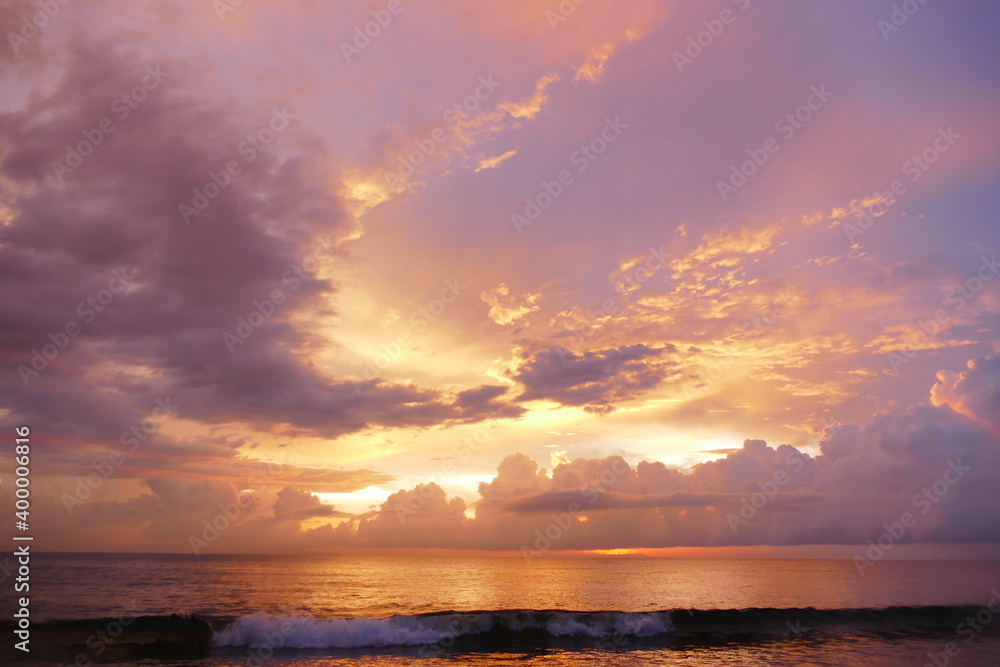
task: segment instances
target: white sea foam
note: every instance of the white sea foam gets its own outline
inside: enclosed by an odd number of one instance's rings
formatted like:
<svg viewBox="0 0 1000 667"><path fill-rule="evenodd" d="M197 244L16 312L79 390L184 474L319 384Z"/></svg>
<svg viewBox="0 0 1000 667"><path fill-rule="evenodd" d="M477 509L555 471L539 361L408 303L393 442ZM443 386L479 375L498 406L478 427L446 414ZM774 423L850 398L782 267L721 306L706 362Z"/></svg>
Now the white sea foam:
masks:
<svg viewBox="0 0 1000 667"><path fill-rule="evenodd" d="M390 617L386 618L351 618L317 619L310 616L287 616L258 613L240 618L214 636L215 643L222 646L321 648L338 648L428 645L455 639L460 636L498 631L518 632L541 631L557 637L580 636L597 638L620 636L648 637L673 631L669 615L662 613L601 612L597 613L550 611L502 611Z"/></svg>

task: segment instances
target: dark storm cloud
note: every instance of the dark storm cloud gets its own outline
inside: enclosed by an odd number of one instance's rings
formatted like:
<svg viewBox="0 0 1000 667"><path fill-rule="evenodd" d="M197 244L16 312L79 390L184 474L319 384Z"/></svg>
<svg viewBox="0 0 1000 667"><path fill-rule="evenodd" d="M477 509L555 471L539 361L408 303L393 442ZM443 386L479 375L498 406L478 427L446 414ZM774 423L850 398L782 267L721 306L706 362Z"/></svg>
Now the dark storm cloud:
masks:
<svg viewBox="0 0 1000 667"><path fill-rule="evenodd" d="M553 491L512 501L503 506L504 510L514 512L531 512L564 511L574 502L585 505L591 510L649 508L691 507L711 507L738 508L743 496L735 493L700 493L678 492L668 494L642 495L592 491L581 494L579 490L570 491ZM777 497L770 506L785 509L806 508L808 503L824 498L820 494L792 493Z"/></svg>
<svg viewBox="0 0 1000 667"><path fill-rule="evenodd" d="M569 406L581 406L592 412L607 412L614 409L614 404L637 396L661 383L670 373L665 366L651 363L663 355L664 349L654 349L641 344L596 351L589 351L578 354L561 348L548 350L524 356L524 362L513 377L526 387L519 400L549 399Z"/></svg>
<svg viewBox="0 0 1000 667"><path fill-rule="evenodd" d="M200 72L174 61L148 62L140 49L75 42L66 72L51 92L31 98L22 109L0 115L2 197L14 217L0 248L0 357L4 366L0 384L10 421L44 424L52 437L112 439L150 410L157 396L169 396L182 407L184 418L207 422L245 420L268 426L294 423L300 432L335 437L374 426L430 426L451 420L472 421L488 417L489 407L473 393L454 400L434 390L383 382L367 383L358 391L352 383L321 376L294 354L319 343L290 322L294 313L331 314L324 300L337 286L315 274L316 265L340 252L336 244L354 225L337 198L329 194L326 180L337 175L320 146L298 132L293 109L277 104L263 109L241 109L200 90ZM204 209L185 220L181 204ZM216 195L199 201L195 189ZM281 289L282 303L270 300Z"/></svg>
<svg viewBox="0 0 1000 667"><path fill-rule="evenodd" d="M275 518L280 521L289 520L295 520L299 521L310 518L323 517L347 517L351 515L335 510L332 506L323 504L316 495L288 486L277 494L277 499L273 506Z"/></svg>
<svg viewBox="0 0 1000 667"><path fill-rule="evenodd" d="M476 388L463 391L457 394L455 404L461 407L465 407L477 405L490 401L503 395L508 391L507 387L492 385L484 385Z"/></svg>

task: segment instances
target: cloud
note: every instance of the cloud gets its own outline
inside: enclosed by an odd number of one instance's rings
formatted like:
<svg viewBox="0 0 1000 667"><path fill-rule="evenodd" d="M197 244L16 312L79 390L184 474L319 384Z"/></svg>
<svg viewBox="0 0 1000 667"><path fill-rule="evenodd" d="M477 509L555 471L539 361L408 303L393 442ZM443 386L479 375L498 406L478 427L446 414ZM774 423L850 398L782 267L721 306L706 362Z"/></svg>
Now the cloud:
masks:
<svg viewBox="0 0 1000 667"><path fill-rule="evenodd" d="M277 499L273 505L275 520L284 521L288 520L301 521L306 519L324 517L350 517L347 513L339 512L332 506L322 503L318 497L305 491L288 486L277 494Z"/></svg>
<svg viewBox="0 0 1000 667"><path fill-rule="evenodd" d="M144 480L149 492L124 502L87 502L72 519L94 528L86 539L70 529L67 539L82 539L83 545L113 529L143 526L140 543L161 548L185 540L207 515L235 503L247 506L219 542L219 548L248 544L252 534L261 549L260 535L280 535L286 550L346 547L399 547L508 550L533 549L538 532L557 522L560 528L552 549L656 548L678 546L861 544L876 538L908 511L916 520L899 541L909 543L993 543L1000 540L1000 517L987 510L1000 501L995 480L1000 471L1000 453L995 432L980 423L990 412L997 383L994 357L972 361L969 370L934 388L940 402L947 387L950 401L964 399L974 418L952 409L952 403L913 405L897 415L879 413L866 426L838 425L826 428L815 457L789 445L770 446L762 439L749 439L719 459L696 464L686 471L645 459L631 465L623 456L561 459L550 473L524 453L509 454L500 463L492 480L478 484L478 498L471 505L431 482L393 493L375 510L350 516L320 502L314 494L288 484L273 498L271 513L258 493L241 497L233 484L217 480L162 476ZM504 388L485 386L464 393L455 401L468 406L496 401ZM50 511L41 530L54 531L67 520ZM304 530L298 524L324 518L340 521Z"/></svg>
<svg viewBox="0 0 1000 667"><path fill-rule="evenodd" d="M491 77L479 77L474 86L475 95L459 98L454 105L435 112L435 117L404 127L399 126L380 131L377 137L376 155L367 159L365 167L350 169L340 193L353 203L353 212L356 219L370 209L399 195L412 192L425 185L424 179L448 170L454 160L465 164L467 156L476 146L486 146L501 133L520 126L522 120L533 120L548 101L547 87L560 79L557 75L545 75L537 80L532 94L522 99L494 102L492 96L502 97L501 83ZM513 149L494 157L478 159L473 169L475 173L495 167L518 153Z"/></svg>
<svg viewBox="0 0 1000 667"><path fill-rule="evenodd" d="M165 77L134 109L109 103L151 77L141 54L126 58L109 45L74 44L75 55L58 87L0 118L4 197L15 203L0 259L12 274L0 287L0 297L11 305L0 318L7 422L46 423L52 435L114 439L160 396L172 396L188 419L205 422L244 420L334 437L376 426L418 426L478 418L438 390L382 381L363 384L321 376L295 352L325 344L294 320L300 312L315 317L332 314L327 300L338 291L326 263L340 252L338 241L353 234L353 223L325 181L338 173L320 148L294 127L270 135L277 147L254 149L246 136L273 123L273 106L247 112L197 97L199 73L177 62L157 62ZM66 161L66 145L75 145L105 117L115 118L115 129L72 171L58 175L63 187L50 188L54 164ZM231 161L241 168L188 225L179 212ZM35 352L66 337L65 349L48 363ZM78 336L69 341L63 331L72 323ZM117 276L132 276L125 290Z"/></svg>
<svg viewBox="0 0 1000 667"><path fill-rule="evenodd" d="M985 424L991 425L996 432L1000 431L1000 353L968 361L967 370L959 373L941 371L937 374L938 382L932 387L931 394L932 404L940 406L947 405L958 412Z"/></svg>
<svg viewBox="0 0 1000 667"><path fill-rule="evenodd" d="M538 311L541 306L537 304L541 299L541 293L531 294L524 294L519 297L510 293L510 289L504 282L495 288L483 292L480 297L483 302L490 306L488 317L497 324L502 326L511 324L517 320L532 312Z"/></svg>
<svg viewBox="0 0 1000 667"><path fill-rule="evenodd" d="M604 73L604 68L606 63L615 50L615 44L608 42L597 48L591 53L587 61L576 69L573 81L585 80L591 83L596 83L600 80Z"/></svg>
<svg viewBox="0 0 1000 667"><path fill-rule="evenodd" d="M516 119L533 119L542 109L548 101L546 90L552 83L559 81L559 75L549 74L538 79L535 86L534 94L527 98L516 102L505 102L498 105L498 110Z"/></svg>
<svg viewBox="0 0 1000 667"><path fill-rule="evenodd" d="M520 498L505 505L504 510L514 512L562 512L575 503L590 511L643 508L671 508L704 507L708 506L738 511L744 496L734 493L700 493L678 492L666 494L646 495L626 494L611 492L594 492L592 496L583 497L578 489L567 491L552 491L530 497ZM807 508L809 503L826 498L826 495L791 492L777 497L770 507L783 510Z"/></svg>
<svg viewBox="0 0 1000 667"><path fill-rule="evenodd" d="M49 535L67 548L175 549L202 521L245 496L254 500L222 539L228 549L307 548L358 543L508 545L531 539L562 501L584 490L593 501L564 544L783 542L868 535L888 508L912 508L911 482L934 483L947 456L966 456L979 466L936 503L912 535L944 540L991 532L972 501L992 498L978 476L993 466L985 438L997 436L995 333L1000 306L994 280L947 312L949 325L895 374L882 356L916 335L958 287L968 290L997 233L974 196L942 226L955 183L978 184L995 167L998 141L986 45L952 30L935 57L941 68L893 68L880 44L851 38L819 59L776 38L794 28L808 41L825 40L824 24L781 12L753 11L688 74L663 78L663 66L703 20L697 3L583 4L566 17L533 4L446 1L402 17L348 63L337 45L371 17L363 5L240 6L221 21L209 3L66 3L19 51L5 50L0 140L0 426L31 423L45 443L34 464ZM390 482L409 490L429 462L482 422L503 419L510 430L469 453L462 469L425 488L424 529L399 532L400 520L369 508ZM779 443L804 441L831 405L845 426L826 436L784 491L750 522L733 535L722 515L789 465ZM167 396L180 406L70 518L58 498L122 445L121 437ZM796 83L826 68L837 61L833 103L768 158L758 148L807 92ZM572 182L525 239L514 235L506 219L563 170L571 170ZM965 138L916 180L899 168L931 141L944 118ZM290 502L321 513L308 494L340 493L352 516L307 517L308 539ZM721 205L711 184L731 176L760 156L740 193ZM4 35L20 31L38 3L15 0L0 15ZM458 274L471 291L438 316L437 284ZM514 448L532 456L506 461L481 497L470 487ZM632 128L612 147L595 134L607 117ZM274 140L252 151L240 146L267 128ZM897 46L917 64L928 40ZM907 191L891 198L883 191L897 175ZM278 133L268 128L276 112L291 119ZM414 68L412 54L425 52L435 66Z"/></svg>
<svg viewBox="0 0 1000 667"><path fill-rule="evenodd" d="M490 401L503 395L508 391L508 387L493 385L484 385L480 387L463 391L458 394L455 401L456 405L463 407L468 407L482 404Z"/></svg>
<svg viewBox="0 0 1000 667"><path fill-rule="evenodd" d="M276 460L254 458L250 454L253 450L250 441L232 446L201 437L179 439L157 433L141 442L135 450L116 442L88 441L53 439L50 444L52 456L39 460L37 470L41 473L73 480L84 471L93 472L95 462L109 462L114 451L124 460L114 467L109 484L124 483L138 479L142 480L161 475L173 478L211 478L217 481L233 484L238 488L259 490L272 485L291 485L314 492L329 493L349 493L371 486L393 482L397 476L368 469L347 469L336 467L296 465L303 455L297 450L280 450Z"/></svg>
<svg viewBox="0 0 1000 667"><path fill-rule="evenodd" d="M642 344L577 354L564 349L555 349L539 352L531 356L525 354L513 378L526 387L518 399L523 401L543 399L553 400L564 405L580 406L591 412L607 412L613 410L615 404L631 399L656 386L668 376L669 370L666 365L650 365L647 360L659 359L666 349L654 349Z"/></svg>
<svg viewBox="0 0 1000 667"><path fill-rule="evenodd" d="M482 159L474 170L475 174L485 170L495 168L508 159L516 155L518 150L513 149L496 156Z"/></svg>
<svg viewBox="0 0 1000 667"><path fill-rule="evenodd" d="M780 229L776 225L760 229L741 229L733 231L722 231L712 234L706 234L699 245L688 253L675 259L673 266L676 271L688 271L704 273L706 268L718 268L735 266L745 261L744 256L758 254L771 249L780 233Z"/></svg>
<svg viewBox="0 0 1000 667"><path fill-rule="evenodd" d="M508 392L509 388L505 386L491 385L482 386L462 391L456 395L452 406L456 413L454 421L470 423L496 419L504 419L520 417L528 411L524 408L507 401L498 400Z"/></svg>
<svg viewBox="0 0 1000 667"><path fill-rule="evenodd" d="M533 543L537 532L558 521L561 527L553 549L653 548L677 546L860 544L877 537L906 511L917 518L902 542L997 542L1000 538L1000 518L986 510L1000 500L993 480L1000 471L1000 456L994 436L963 416L943 407L915 406L901 416L879 415L864 429L849 425L828 429L816 458L786 444L773 449L761 440L746 440L741 448L720 459L696 465L687 473L645 460L633 466L617 455L601 459L576 459L557 466L549 475L524 453L509 455L501 463L494 481L480 484L475 517L461 520L456 510L447 515L453 523L439 531L437 541L420 534L420 545L517 550ZM439 512L450 504L437 489L432 500ZM392 507L387 501L378 516L386 519ZM400 502L415 492L400 492L392 497Z"/></svg>
<svg viewBox="0 0 1000 667"><path fill-rule="evenodd" d="M548 480L544 469L540 469L535 461L525 454L518 452L504 458L498 467L496 476L491 482L483 482L479 484L479 492L484 501L522 496L540 491L548 485Z"/></svg>
<svg viewBox="0 0 1000 667"><path fill-rule="evenodd" d="M445 492L435 483L420 485L409 491L400 491L389 496L379 510L343 523L335 528L328 526L308 531L305 537L312 544L327 546L334 544L357 546L420 547L438 548L443 547L460 548L464 541L464 530L466 504L459 498L447 499Z"/></svg>
<svg viewBox="0 0 1000 667"><path fill-rule="evenodd" d="M1000 501L994 480L1000 472L1000 453L994 433L947 405L914 405L897 416L880 413L866 427L839 425L826 428L817 457L785 444L774 448L761 439L751 439L719 459L694 465L687 473L650 460L631 465L620 455L594 459L578 458L557 465L549 474L522 452L504 458L493 481L480 484L475 516L456 523L435 542L421 535L421 544L456 545L453 534L461 533L465 548L518 549L534 544L536 534L559 520L559 536L552 549L580 549L744 545L861 544L877 537L906 511L916 519L901 541L913 543L997 542L1000 538L1000 518L984 510ZM995 363L992 357L974 361L958 383L960 395L987 398L979 404L988 406L995 389ZM447 506L446 497L437 497L436 506Z"/></svg>

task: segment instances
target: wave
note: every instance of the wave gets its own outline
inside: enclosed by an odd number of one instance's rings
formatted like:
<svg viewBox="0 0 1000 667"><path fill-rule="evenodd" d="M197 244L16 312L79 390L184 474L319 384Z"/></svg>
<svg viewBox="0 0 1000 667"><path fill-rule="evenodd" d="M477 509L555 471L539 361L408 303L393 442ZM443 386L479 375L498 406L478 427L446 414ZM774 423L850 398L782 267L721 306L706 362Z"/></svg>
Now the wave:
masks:
<svg viewBox="0 0 1000 667"><path fill-rule="evenodd" d="M601 641L601 647L624 647L638 640L645 646L658 639L668 643L710 643L751 639L764 641L818 636L869 634L905 636L953 632L967 618L979 611L977 607L889 607L877 609L820 610L816 609L673 610L646 612L581 612L558 610L532 610L445 612L377 618L319 618L258 613L236 619L212 637L215 645L257 648L345 648L437 645L446 648L476 645L472 640L493 645L507 642L539 644L567 638Z"/></svg>
<svg viewBox="0 0 1000 667"><path fill-rule="evenodd" d="M148 659L194 660L208 656L262 654L274 651L413 651L492 652L550 647L620 650L757 643L802 639L810 641L866 635L885 638L941 636L954 638L960 626L982 609L971 607L895 607L839 610L754 608L739 610L678 609L642 612L544 610L453 611L363 618L316 618L311 616L256 613L239 617L186 616L137 616L125 624L114 618L50 621L32 624L32 657L71 663L80 653L99 661L133 662ZM0 631L10 635L14 628L10 621L0 621ZM995 635L1000 631L1000 624L992 624L984 632ZM0 663L13 652L0 649Z"/></svg>
<svg viewBox="0 0 1000 667"><path fill-rule="evenodd" d="M618 636L651 637L669 633L674 629L668 612L629 613L625 612L578 612L551 610L513 610L486 612L451 612L377 618L343 618L321 619L305 616L274 616L262 613L242 617L215 635L214 641L221 646L317 648L345 648L424 645L443 643L462 637L480 635L547 635L553 637L578 637L605 638Z"/></svg>

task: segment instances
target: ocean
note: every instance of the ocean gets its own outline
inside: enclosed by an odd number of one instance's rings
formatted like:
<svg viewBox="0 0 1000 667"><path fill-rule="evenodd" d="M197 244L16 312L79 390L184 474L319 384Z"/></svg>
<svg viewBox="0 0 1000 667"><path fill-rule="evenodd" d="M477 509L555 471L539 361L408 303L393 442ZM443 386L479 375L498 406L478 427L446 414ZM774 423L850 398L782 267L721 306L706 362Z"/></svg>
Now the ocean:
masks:
<svg viewBox="0 0 1000 667"><path fill-rule="evenodd" d="M30 654L14 649L12 594L3 595L4 664L255 666L420 666L496 665L615 666L849 665L886 666L1000 665L1000 562L880 561L860 575L852 562L815 560L693 560L622 557L541 557L526 562L523 558L37 554L31 558Z"/></svg>

